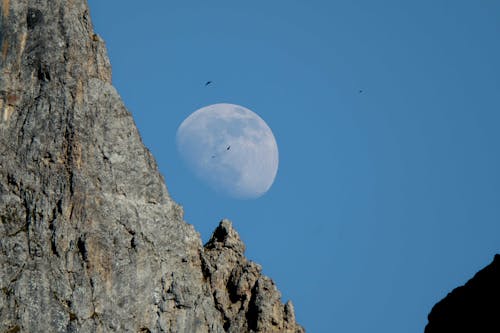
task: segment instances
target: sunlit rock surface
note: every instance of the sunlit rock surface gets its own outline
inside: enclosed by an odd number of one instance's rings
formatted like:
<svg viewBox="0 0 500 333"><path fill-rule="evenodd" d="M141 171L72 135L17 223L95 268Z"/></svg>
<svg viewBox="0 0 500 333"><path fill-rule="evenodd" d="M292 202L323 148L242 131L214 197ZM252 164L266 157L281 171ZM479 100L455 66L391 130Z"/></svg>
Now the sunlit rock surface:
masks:
<svg viewBox="0 0 500 333"><path fill-rule="evenodd" d="M283 305L280 300L281 295L272 280L262 275L260 266L247 260L244 256L245 247L229 221L223 220L215 231L207 244L202 255L203 272L210 284L217 309L222 313L226 332L236 333L241 332L265 332L269 331L282 332L302 332L301 328L296 325L292 302Z"/></svg>
<svg viewBox="0 0 500 333"><path fill-rule="evenodd" d="M0 332L301 332L302 328L296 324L292 304L282 305L279 293L271 280L261 274L257 265L247 261L243 255L243 245L227 220L222 223L204 250L197 232L183 221L183 210L170 198L154 159L142 143L134 122L111 83L111 70L103 41L93 31L86 0L2 0L0 7Z"/></svg>

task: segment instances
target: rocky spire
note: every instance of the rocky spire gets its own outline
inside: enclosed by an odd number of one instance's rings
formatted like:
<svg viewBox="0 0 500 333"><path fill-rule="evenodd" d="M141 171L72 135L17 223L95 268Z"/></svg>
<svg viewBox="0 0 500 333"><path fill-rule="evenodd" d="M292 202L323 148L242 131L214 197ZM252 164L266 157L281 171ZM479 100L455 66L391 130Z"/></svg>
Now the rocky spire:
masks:
<svg viewBox="0 0 500 333"><path fill-rule="evenodd" d="M228 222L222 222L205 250L196 231L183 221L183 210L170 198L154 159L142 143L134 122L111 83L111 70L103 41L94 33L86 0L2 0L0 4L0 331L15 332L248 332L300 332L301 328L295 323L292 306L281 304L277 290L271 280L261 275L257 265L249 262L243 256L244 246ZM245 286L238 289L221 283L227 278ZM244 305L242 310L236 310L237 301Z"/></svg>
<svg viewBox="0 0 500 333"><path fill-rule="evenodd" d="M232 224L227 220L223 220L216 229L206 246L202 256L203 270L213 292L216 307L223 315L225 331L233 333L246 332L304 332L295 322L293 306L290 301L284 305L279 301L281 296L273 281L267 277L262 275L260 266L247 260L244 256L245 247L236 231L232 228Z"/></svg>

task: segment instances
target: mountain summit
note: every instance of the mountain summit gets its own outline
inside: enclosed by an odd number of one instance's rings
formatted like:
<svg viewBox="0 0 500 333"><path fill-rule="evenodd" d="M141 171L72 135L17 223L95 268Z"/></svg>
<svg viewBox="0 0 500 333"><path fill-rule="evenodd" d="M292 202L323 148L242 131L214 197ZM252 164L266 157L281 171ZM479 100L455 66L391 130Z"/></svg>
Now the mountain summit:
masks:
<svg viewBox="0 0 500 333"><path fill-rule="evenodd" d="M295 321L292 303L282 304L279 293L271 279L262 275L260 267L244 258L244 245L229 221L223 220L204 248L198 233L183 221L183 210L170 197L153 157L143 144L133 120L111 83L111 70L104 43L93 31L87 3L83 0L3 0L0 7L0 332L304 332Z"/></svg>

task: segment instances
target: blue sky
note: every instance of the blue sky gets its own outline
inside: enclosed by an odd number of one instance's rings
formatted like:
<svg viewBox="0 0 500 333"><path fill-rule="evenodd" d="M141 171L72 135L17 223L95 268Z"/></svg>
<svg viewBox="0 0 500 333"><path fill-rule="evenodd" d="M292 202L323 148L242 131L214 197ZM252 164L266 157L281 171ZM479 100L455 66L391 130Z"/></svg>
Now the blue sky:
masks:
<svg viewBox="0 0 500 333"><path fill-rule="evenodd" d="M263 265L264 272L275 280L285 299L294 301L297 319L309 332L382 333L422 332L432 305L491 261L500 250L500 47L500 2L496 0L454 1L435 0L409 1L332 0L328 1L281 0L269 1L142 1L89 1L95 29L106 41L113 68L113 81L135 119L146 146L153 152L173 198L184 207L186 221L196 226L205 242L222 217L231 219L247 246L247 257ZM280 165L272 190L257 200L235 200L215 194L187 170L175 148L176 129L187 116L202 106L222 102L242 105L259 114L273 130L279 147ZM210 79L215 84L203 86Z"/></svg>

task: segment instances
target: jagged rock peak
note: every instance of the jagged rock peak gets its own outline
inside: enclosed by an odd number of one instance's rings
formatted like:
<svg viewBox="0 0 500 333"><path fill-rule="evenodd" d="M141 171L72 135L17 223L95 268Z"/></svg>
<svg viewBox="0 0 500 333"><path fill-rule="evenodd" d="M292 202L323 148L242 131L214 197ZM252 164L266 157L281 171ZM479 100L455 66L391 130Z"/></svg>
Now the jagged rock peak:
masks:
<svg viewBox="0 0 500 333"><path fill-rule="evenodd" d="M281 302L281 295L273 281L269 278L263 275L261 266L253 262L247 260L244 256L245 247L238 234L229 220L222 220L205 246L202 258L204 274L209 283L214 296L215 304L223 316L225 330L230 333L247 332L270 332L299 333L304 332L303 328L296 324L293 304L289 301L284 306Z"/></svg>
<svg viewBox="0 0 500 333"><path fill-rule="evenodd" d="M210 239L205 246L206 249L214 249L229 248L241 254L243 254L245 250L245 246L241 240L239 235L233 227L231 221L224 219L220 223L213 233Z"/></svg>
<svg viewBox="0 0 500 333"><path fill-rule="evenodd" d="M466 332L500 332L500 255L496 254L492 263L481 270L463 286L458 287L452 291L443 299L434 306L428 316L428 323L425 329L425 333Z"/></svg>
<svg viewBox="0 0 500 333"><path fill-rule="evenodd" d="M153 157L143 144L133 120L111 83L111 69L103 40L94 33L86 0L2 0L0 4L0 332L177 332L181 333L230 332L298 332L302 330L295 322L292 306L280 304L279 293L271 280L261 275L259 266L244 259L244 244L227 220L214 232L212 246L203 247L198 233L183 221L183 209L171 199Z"/></svg>

